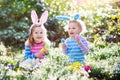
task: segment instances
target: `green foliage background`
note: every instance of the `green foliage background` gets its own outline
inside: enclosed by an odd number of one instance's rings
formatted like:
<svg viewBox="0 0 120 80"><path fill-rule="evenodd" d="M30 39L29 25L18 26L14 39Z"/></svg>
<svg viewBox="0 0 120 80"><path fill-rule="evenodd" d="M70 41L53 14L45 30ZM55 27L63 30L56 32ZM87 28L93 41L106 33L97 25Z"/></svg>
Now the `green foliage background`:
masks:
<svg viewBox="0 0 120 80"><path fill-rule="evenodd" d="M33 9L37 11L38 16L41 16L41 13L46 10L48 10L49 14L49 17L47 23L45 23L45 27L47 28L48 32L48 37L50 40L51 41L57 43L54 46L58 45L59 42L62 37L66 38L68 33L64 32L63 28L67 22L59 21L55 19L56 15L64 15L72 17L74 13L80 13L80 19L84 21L87 27L87 34L86 32L84 36L86 36L88 40L96 43L97 41L102 40L106 42L112 42L116 43L120 42L120 15L119 2L115 2L115 0L108 0L109 2L109 3L105 3L105 1L103 0L99 1L95 1L95 3L94 4L90 3L88 5L89 0L86 0L86 4L85 6L80 4L78 5L75 4L71 1L73 0L3 0L5 1L0 1L0 37L1 41L3 41L5 45L16 46L20 46L18 47L23 48L24 43L28 36L28 31L32 23L31 21L30 14ZM103 2L105 4L99 4ZM114 1L112 2L109 1Z"/></svg>
<svg viewBox="0 0 120 80"><path fill-rule="evenodd" d="M80 76L75 74L74 73L67 70L66 71L66 66L69 66L69 62L67 58L62 52L61 48L55 48L51 47L50 49L50 53L45 60L47 60L44 65L40 65L36 70L33 70L37 76L35 76L31 73L31 69L27 67L25 67L26 69L21 68L19 65L24 59L23 49L24 49L24 43L29 35L28 36L28 31L32 23L31 21L30 14L33 9L37 11L37 13L39 17L43 11L48 10L49 14L48 13L49 17L45 26L47 28L48 32L48 37L51 41L56 43L57 46L63 36L64 38L68 37L67 32L64 32L63 27L67 23L63 21L59 21L55 19L56 15L64 15L72 17L74 13L80 13L80 19L84 21L87 27L87 32L82 36L84 36L88 39L89 49L89 54L86 55L86 64L88 64L92 66L92 71L89 75L91 76L87 79L90 80L119 80L120 78L120 43L119 45L120 39L120 5L118 0L84 0L86 1L85 5L83 4L79 4L78 2L78 5L74 4L73 0L4 0L0 0L0 75L0 79L11 79L9 78L25 80L28 79L41 79L45 80L50 77L48 76L52 74L52 80L53 78L54 77L61 80L66 79L69 77L74 74L75 78L79 80ZM13 76L13 74L7 74L12 72L9 71L13 71L16 75ZM8 68L9 66L10 65L15 66L12 68ZM17 74L19 70L22 74ZM2 44L1 41L3 41L5 45ZM44 71L46 72L41 72ZM63 76L58 76L61 75Z"/></svg>

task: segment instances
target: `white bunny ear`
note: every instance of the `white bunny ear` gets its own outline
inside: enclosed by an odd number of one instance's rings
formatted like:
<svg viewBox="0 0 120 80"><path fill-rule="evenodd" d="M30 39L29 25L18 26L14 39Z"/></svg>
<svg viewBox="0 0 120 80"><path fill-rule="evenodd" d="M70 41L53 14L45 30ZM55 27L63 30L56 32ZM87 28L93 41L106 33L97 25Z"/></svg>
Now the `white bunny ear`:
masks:
<svg viewBox="0 0 120 80"><path fill-rule="evenodd" d="M43 24L47 21L48 15L48 11L45 11L41 16L39 23L42 25Z"/></svg>
<svg viewBox="0 0 120 80"><path fill-rule="evenodd" d="M35 11L33 9L31 13L31 17L33 24L34 24L38 22L38 17Z"/></svg>

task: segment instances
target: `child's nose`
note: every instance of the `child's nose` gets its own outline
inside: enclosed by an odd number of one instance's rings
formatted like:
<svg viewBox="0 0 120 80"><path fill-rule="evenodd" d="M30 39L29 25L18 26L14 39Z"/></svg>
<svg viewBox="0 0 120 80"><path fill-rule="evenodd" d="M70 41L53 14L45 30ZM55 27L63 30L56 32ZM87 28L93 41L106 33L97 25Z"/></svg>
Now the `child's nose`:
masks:
<svg viewBox="0 0 120 80"><path fill-rule="evenodd" d="M40 32L38 35L39 36L41 36Z"/></svg>
<svg viewBox="0 0 120 80"><path fill-rule="evenodd" d="M70 33L72 30L73 29L70 29Z"/></svg>

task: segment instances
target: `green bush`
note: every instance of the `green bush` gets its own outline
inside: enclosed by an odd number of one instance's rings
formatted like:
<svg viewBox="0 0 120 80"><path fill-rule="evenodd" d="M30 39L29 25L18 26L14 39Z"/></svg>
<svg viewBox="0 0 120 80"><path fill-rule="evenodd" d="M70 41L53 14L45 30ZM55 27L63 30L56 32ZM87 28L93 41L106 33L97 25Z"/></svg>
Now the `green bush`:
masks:
<svg viewBox="0 0 120 80"><path fill-rule="evenodd" d="M62 53L61 49L57 48L52 48L48 51L50 51L50 54L46 56L44 60L41 60L41 63L38 59L36 65L34 66L32 66L24 62L23 61L23 54L19 53L16 56L15 55L13 60L11 57L9 57L7 59L7 55L5 60L1 60L6 57L0 57L0 67L1 72L0 75L0 79L4 80L8 79L12 79L27 80L54 80L52 79L57 80L68 80L66 79L72 80L70 79L80 80L78 79L87 80L85 79L89 80L88 76L87 75L83 75L75 71L70 70L69 68L70 64L71 64L66 56ZM21 58L18 58L19 57ZM33 61L34 63L34 60ZM2 63L1 62L2 61Z"/></svg>
<svg viewBox="0 0 120 80"><path fill-rule="evenodd" d="M117 6L117 8L113 8L112 5L108 4L104 4L98 7L95 7L94 10L86 10L82 9L80 12L82 16L81 17L85 22L87 26L88 31L89 32L85 35L88 36L89 39L94 39L91 41L95 40L94 41L98 40L98 38L100 38L104 41L117 43L120 42L120 35L119 37L120 31L120 10Z"/></svg>
<svg viewBox="0 0 120 80"><path fill-rule="evenodd" d="M120 48L119 49L120 45L120 44L113 43L105 44L107 43L103 41L99 41L99 42L95 44L93 43L89 43L89 48L90 48L88 56L89 56L94 60L105 60L109 58L120 56L120 52L119 54ZM102 44L104 47L100 47ZM101 43L101 45L98 44ZM103 45L103 44L104 44L105 45Z"/></svg>
<svg viewBox="0 0 120 80"><path fill-rule="evenodd" d="M6 45L16 46L20 48L23 47L23 44L28 36L28 32L29 28L32 23L31 24L30 14L31 10L38 10L39 8L39 13L42 13L42 6L38 5L37 3L41 4L41 5L43 4L39 1L35 0L28 1L30 0L5 0L3 1L1 1L0 4L0 22L1 20L0 25L1 23L0 28L0 35L1 39L5 44Z"/></svg>
<svg viewBox="0 0 120 80"><path fill-rule="evenodd" d="M46 24L45 22L45 27L47 28L48 32L48 38L52 41L56 42L56 43L60 42L60 39L65 35L64 31L62 27L58 27L59 24L55 18L55 16L61 14L65 14L63 13L66 9L67 10L71 9L70 5L64 5L63 1L57 0L59 1L47 0L43 1L37 0L3 0L5 1L1 1L0 4L0 35L1 40L5 43L5 45L15 46L19 46L21 48L25 47L23 46L25 41L29 35L28 36L28 31L32 23L31 21L30 14L33 9L37 12L38 16L41 16L41 13L46 10L48 10L48 14L49 16L47 22ZM68 2L70 0L64 0L64 2ZM58 35L60 36L58 39Z"/></svg>
<svg viewBox="0 0 120 80"><path fill-rule="evenodd" d="M61 48L49 48L50 54L46 56L46 57L43 61L44 64L41 64L37 66L34 68L29 67L29 65L22 67L21 68L18 64L19 61L21 63L24 59L24 54L20 54L23 52L20 50L15 49L17 50L15 52L10 48L6 50L8 50L10 51L9 54L11 55L0 56L0 69L1 71L0 76L2 76L2 78L4 73L5 75L6 68L8 69L9 64L14 66L14 69L11 69L7 70L6 74L8 74L4 76L4 80L5 79L11 78L16 79L20 79L22 78L23 80L28 79L41 79L45 80L49 78L48 77L52 76L53 77L61 80L63 79L67 79L72 77L69 76L76 77L73 79L79 79L81 78L80 75L77 74L72 71L69 71L68 68L69 64L70 66L70 62L68 60L67 56L65 56L62 52ZM119 61L120 56L118 52L119 48L119 45L114 44L110 44L104 48L100 48L95 47L93 43L91 45L89 42L90 46L90 52L87 56L86 54L86 64L88 64L92 66L92 69L90 74L90 78L87 79L90 80L95 79L112 80L119 80L120 70L120 59ZM101 58L101 52L103 56L104 55L104 59L102 56ZM17 75L10 74L12 72ZM42 76L37 76L40 75ZM100 51L98 50L100 49ZM108 54L107 52L108 50ZM95 54L96 52L96 56ZM104 51L104 54L103 53ZM111 56L108 56L109 55ZM90 79L91 78L93 79Z"/></svg>

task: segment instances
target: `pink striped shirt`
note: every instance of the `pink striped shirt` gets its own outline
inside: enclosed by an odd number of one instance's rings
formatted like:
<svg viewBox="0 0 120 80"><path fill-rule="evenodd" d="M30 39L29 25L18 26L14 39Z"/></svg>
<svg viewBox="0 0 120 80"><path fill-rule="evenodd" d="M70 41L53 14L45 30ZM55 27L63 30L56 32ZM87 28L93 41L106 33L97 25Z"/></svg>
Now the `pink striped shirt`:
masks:
<svg viewBox="0 0 120 80"><path fill-rule="evenodd" d="M35 43L33 47L31 47L31 52L34 54L40 52L40 51L45 45L43 42L41 43Z"/></svg>

